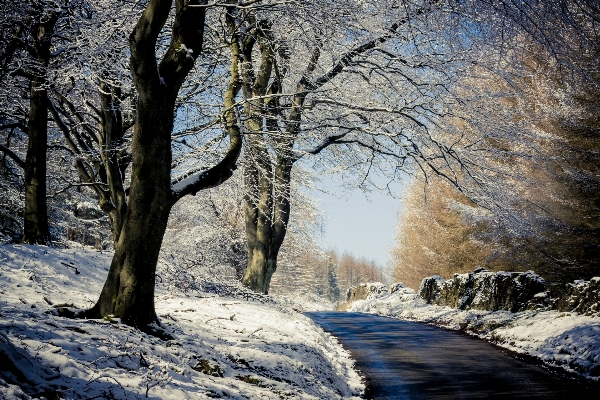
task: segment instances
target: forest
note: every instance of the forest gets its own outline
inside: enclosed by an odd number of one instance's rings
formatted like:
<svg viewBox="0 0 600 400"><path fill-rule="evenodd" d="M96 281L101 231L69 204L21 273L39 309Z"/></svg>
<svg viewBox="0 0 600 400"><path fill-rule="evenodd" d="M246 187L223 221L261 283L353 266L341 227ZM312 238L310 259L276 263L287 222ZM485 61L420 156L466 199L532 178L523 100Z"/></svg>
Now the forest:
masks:
<svg viewBox="0 0 600 400"><path fill-rule="evenodd" d="M491 0L139 0L27 0L23 2L2 2L0 9L0 236L2 242L68 248L78 243L112 253L105 282L92 307L82 310L59 308L62 317L95 319L112 316L147 333L162 334L154 303L158 266L185 279L239 283L257 293L292 293L335 303L352 286L365 281L401 281L416 289L424 277L436 274L446 277L481 266L496 271L535 271L551 283L585 279L600 275L600 42L599 38L600 8L595 0L519 1ZM312 193L316 179L335 175L349 188L387 192L380 179L409 182L388 267L357 256L319 247L317 236L324 218Z"/></svg>

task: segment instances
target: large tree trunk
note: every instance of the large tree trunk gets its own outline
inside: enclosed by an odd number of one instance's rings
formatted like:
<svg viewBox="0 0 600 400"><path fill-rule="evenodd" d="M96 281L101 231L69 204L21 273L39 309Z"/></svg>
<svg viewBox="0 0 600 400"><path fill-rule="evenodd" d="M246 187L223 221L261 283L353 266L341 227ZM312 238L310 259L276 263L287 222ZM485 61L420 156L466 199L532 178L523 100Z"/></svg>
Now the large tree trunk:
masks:
<svg viewBox="0 0 600 400"><path fill-rule="evenodd" d="M40 18L42 22L32 25L31 32L33 43L28 48L30 55L36 60L37 64L30 82L30 104L28 126L28 148L25 163L25 198L23 242L31 244L48 244L50 240L47 211L46 190L46 164L48 113L48 107L46 74L50 59L50 48L55 25L61 9L53 11L43 11L44 15Z"/></svg>
<svg viewBox="0 0 600 400"><path fill-rule="evenodd" d="M132 146L133 161L129 204L107 279L97 303L86 315L92 317L100 317L111 315L122 319L124 323L148 331L152 331L152 324L158 321L154 309L154 290L157 261L172 202L170 182L171 150L170 136L173 125L173 115L174 99L159 93L140 93L137 108L137 117Z"/></svg>
<svg viewBox="0 0 600 400"><path fill-rule="evenodd" d="M267 294L268 288L267 265L277 262L271 258L272 211L273 197L273 190L270 171L271 165L263 159L267 154L256 154L252 164L245 169L245 180L246 194L244 198L244 211L246 227L246 236L248 248L248 263L242 283L254 291ZM257 149L250 144L250 152ZM276 268L275 264L270 268Z"/></svg>
<svg viewBox="0 0 600 400"><path fill-rule="evenodd" d="M48 244L50 240L47 211L46 192L46 165L48 109L47 94L44 77L35 77L30 84L30 103L28 129L28 148L25 163L25 198L23 242L31 244Z"/></svg>
<svg viewBox="0 0 600 400"><path fill-rule="evenodd" d="M271 236L270 258L274 261L267 264L267 272L266 291L268 292L272 276L276 272L277 260L281 246L285 238L289 221L290 213L290 194L291 174L293 166L293 159L286 154L279 157L278 158L274 173L275 191L273 213L273 224Z"/></svg>
<svg viewBox="0 0 600 400"><path fill-rule="evenodd" d="M249 162L244 172L244 177L246 193L244 197L244 210L248 251L248 263L242 283L256 292L267 294L271 277L276 268L276 259L278 251L274 251L273 234L274 218L273 220L274 197L273 167L271 163L269 154L262 135L262 117L263 105L260 100L253 103L247 102L244 108L247 117L245 130L250 133L247 140L248 156ZM250 93L245 93L246 97L252 96L256 97L261 95L261 91L255 90Z"/></svg>
<svg viewBox="0 0 600 400"><path fill-rule="evenodd" d="M293 161L289 156L285 155L278 157L273 174L265 174L256 180L260 173L255 166L250 166L246 171L245 185L248 193L245 197L244 204L248 250L248 264L242 283L256 292L267 294L270 286L271 279L277 268L277 260L281 246L286 236L290 212L290 205L289 201L291 176ZM259 201L257 205L253 204L252 196L258 194Z"/></svg>

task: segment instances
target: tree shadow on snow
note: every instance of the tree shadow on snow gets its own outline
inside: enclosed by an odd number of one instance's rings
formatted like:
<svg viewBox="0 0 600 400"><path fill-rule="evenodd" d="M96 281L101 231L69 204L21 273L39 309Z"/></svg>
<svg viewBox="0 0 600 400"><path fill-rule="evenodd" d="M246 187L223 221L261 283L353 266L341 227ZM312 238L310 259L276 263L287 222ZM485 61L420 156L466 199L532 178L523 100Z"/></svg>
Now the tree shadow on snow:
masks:
<svg viewBox="0 0 600 400"><path fill-rule="evenodd" d="M0 333L0 380L0 385L4 386L8 384L17 386L27 395L35 398L42 397L49 399L74 398L82 398L91 399L95 398L110 399L122 399L134 396L133 392L127 390L117 381L111 381L105 378L87 381L83 379L68 377L42 363L35 357L31 355L24 349L14 345L4 333Z"/></svg>

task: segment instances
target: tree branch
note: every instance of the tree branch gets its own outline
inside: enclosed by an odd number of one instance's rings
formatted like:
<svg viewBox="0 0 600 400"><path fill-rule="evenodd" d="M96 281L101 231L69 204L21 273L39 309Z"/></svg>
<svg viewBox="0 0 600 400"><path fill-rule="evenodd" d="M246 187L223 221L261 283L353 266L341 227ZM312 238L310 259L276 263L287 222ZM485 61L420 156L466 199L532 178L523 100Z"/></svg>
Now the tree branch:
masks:
<svg viewBox="0 0 600 400"><path fill-rule="evenodd" d="M160 87L162 79L159 74L155 53L155 47L157 39L169 15L172 3L172 0L150 0L132 32L129 38L131 53L131 57L130 66L136 87L141 94L151 89ZM153 87L145 87L148 84Z"/></svg>
<svg viewBox="0 0 600 400"><path fill-rule="evenodd" d="M172 30L172 39L169 47L158 68L160 75L167 87L172 87L176 89L174 94L176 95L187 75L193 67L195 61L202 51L204 36L204 24L206 9L189 6L206 4L207 0L175 0L176 8L175 19Z"/></svg>
<svg viewBox="0 0 600 400"><path fill-rule="evenodd" d="M224 96L224 102L225 110L222 117L225 124L225 128L230 138L230 143L226 154L218 164L205 171L194 174L178 182L171 186L172 194L173 204L182 197L188 194L194 195L201 190L217 186L230 178L237 167L236 164L241 152L242 144L241 130L237 116L235 112L235 99L241 89L240 68L239 63L241 52L232 14L233 9L227 9L226 22L229 29L234 38L230 45L232 53L231 76L230 82Z"/></svg>
<svg viewBox="0 0 600 400"><path fill-rule="evenodd" d="M20 168L25 169L25 161L19 158L20 157L13 152L13 151L6 147L0 144L0 151L1 151L15 162Z"/></svg>
<svg viewBox="0 0 600 400"><path fill-rule="evenodd" d="M439 0L432 0L428 8L420 8L403 19L393 24L389 29L389 33L357 47L345 53L334 65L330 70L323 75L312 82L307 82L308 86L306 86L307 90L313 90L318 88L329 82L345 69L344 68L350 65L355 57L375 48L379 45L384 43L394 36L400 27L410 22L412 18L431 12L441 1Z"/></svg>

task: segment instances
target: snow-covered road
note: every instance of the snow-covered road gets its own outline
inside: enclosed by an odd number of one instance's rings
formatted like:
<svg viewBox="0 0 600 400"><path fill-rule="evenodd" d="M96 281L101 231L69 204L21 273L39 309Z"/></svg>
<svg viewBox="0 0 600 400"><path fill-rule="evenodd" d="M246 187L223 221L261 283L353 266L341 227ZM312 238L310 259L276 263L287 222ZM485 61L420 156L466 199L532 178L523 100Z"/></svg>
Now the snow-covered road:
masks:
<svg viewBox="0 0 600 400"><path fill-rule="evenodd" d="M600 399L600 389L592 382L585 382L551 373L539 366L532 365L507 355L491 344L469 336L416 322L411 322L367 314L339 312L305 313L325 330L335 335L356 360L356 368L362 371L369 383L368 398L379 399L505 399L516 398L539 399Z"/></svg>

